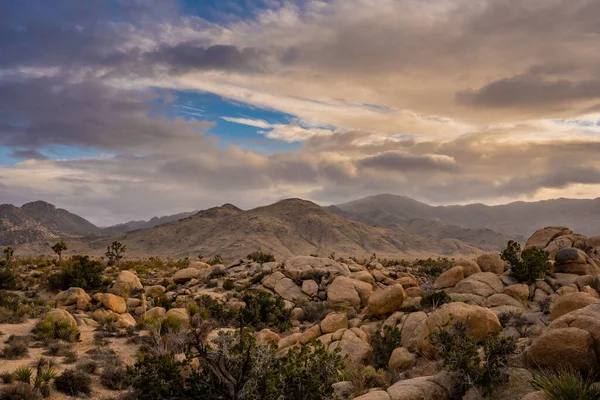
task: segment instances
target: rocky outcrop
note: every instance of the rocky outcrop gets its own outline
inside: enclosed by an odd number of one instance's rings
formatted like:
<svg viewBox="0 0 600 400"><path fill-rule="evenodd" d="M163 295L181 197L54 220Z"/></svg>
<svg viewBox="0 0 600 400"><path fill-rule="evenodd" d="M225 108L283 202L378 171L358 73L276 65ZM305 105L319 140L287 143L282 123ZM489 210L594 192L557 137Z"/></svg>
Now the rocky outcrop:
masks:
<svg viewBox="0 0 600 400"><path fill-rule="evenodd" d="M368 303L368 309L371 314L377 315L388 314L393 312L399 310L406 298L406 294L401 284L395 284L385 288L385 289L374 292L369 298Z"/></svg>

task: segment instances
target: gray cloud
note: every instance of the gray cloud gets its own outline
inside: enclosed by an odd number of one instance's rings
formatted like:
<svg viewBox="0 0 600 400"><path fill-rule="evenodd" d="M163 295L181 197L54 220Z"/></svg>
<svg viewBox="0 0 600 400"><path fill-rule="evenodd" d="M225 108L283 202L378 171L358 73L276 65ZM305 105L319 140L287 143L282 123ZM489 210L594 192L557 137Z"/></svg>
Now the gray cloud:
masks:
<svg viewBox="0 0 600 400"><path fill-rule="evenodd" d="M13 150L11 154L11 157L19 159L36 160L43 160L48 159L48 157L34 150Z"/></svg>
<svg viewBox="0 0 600 400"><path fill-rule="evenodd" d="M457 101L469 105L489 107L521 107L525 106L535 108L552 106L574 101L588 100L600 98L600 80L593 80L574 82L564 79L550 81L533 74L525 74L495 81L484 86L477 90L470 90L457 93Z"/></svg>
<svg viewBox="0 0 600 400"><path fill-rule="evenodd" d="M386 170L403 172L426 171L453 171L458 168L453 158L446 156L425 154L417 156L403 153L396 151L389 151L374 156L368 157L358 161L358 165L363 167Z"/></svg>

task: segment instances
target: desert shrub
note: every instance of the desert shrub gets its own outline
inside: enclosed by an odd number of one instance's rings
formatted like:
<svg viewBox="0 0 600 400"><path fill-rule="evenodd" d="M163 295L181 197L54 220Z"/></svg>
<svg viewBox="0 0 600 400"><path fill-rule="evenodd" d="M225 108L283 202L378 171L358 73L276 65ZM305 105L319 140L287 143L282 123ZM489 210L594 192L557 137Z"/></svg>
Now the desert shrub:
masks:
<svg viewBox="0 0 600 400"><path fill-rule="evenodd" d="M325 316L334 310L330 303L325 301L321 302L317 301L300 300L297 305L299 307L304 311L301 318L301 322L319 322L323 320Z"/></svg>
<svg viewBox="0 0 600 400"><path fill-rule="evenodd" d="M251 261L259 263L275 262L275 258L273 254L260 251L256 251L254 252L249 254L246 258Z"/></svg>
<svg viewBox="0 0 600 400"><path fill-rule="evenodd" d="M165 295L167 294L163 294L153 299L153 305L156 307L162 307L168 310L173 307L172 306L173 301L172 297Z"/></svg>
<svg viewBox="0 0 600 400"><path fill-rule="evenodd" d="M123 390L127 386L126 381L126 370L122 365L107 364L100 374L100 381L102 385L108 389L113 390Z"/></svg>
<svg viewBox="0 0 600 400"><path fill-rule="evenodd" d="M86 359L78 362L76 366L76 369L84 372L88 374L94 374L98 368L98 364L97 362L93 360Z"/></svg>
<svg viewBox="0 0 600 400"><path fill-rule="evenodd" d="M386 326L383 330L383 334L380 333L374 334L371 340L371 344L373 351L373 365L376 369L387 368L390 357L394 349L401 346L401 333L397 327Z"/></svg>
<svg viewBox="0 0 600 400"><path fill-rule="evenodd" d="M92 260L87 256L73 256L70 261L63 266L59 272L49 277L49 282L52 287L56 289L65 290L71 287L79 287L85 290L90 289L99 288L102 283L102 274L104 270L104 266L100 262Z"/></svg>
<svg viewBox="0 0 600 400"><path fill-rule="evenodd" d="M343 371L342 370L343 380L351 382L353 387L351 398L365 394L370 388L387 388L391 383L391 377L384 369L377 370L371 365L366 366L361 363L351 362L347 362Z"/></svg>
<svg viewBox="0 0 600 400"><path fill-rule="evenodd" d="M76 350L72 349L68 349L63 352L63 356L64 358L63 363L66 364L71 364L75 363L78 359L78 355Z"/></svg>
<svg viewBox="0 0 600 400"><path fill-rule="evenodd" d="M151 400L183 398L186 388L186 379L183 373L183 369L187 364L187 360L183 361L177 361L173 354L156 355L152 354L143 354L136 362L133 366L127 366L127 383L133 387L135 391L135 398L142 400Z"/></svg>
<svg viewBox="0 0 600 400"><path fill-rule="evenodd" d="M0 400L38 400L43 397L38 393L28 384L23 383L19 383L15 385L12 385L0 391Z"/></svg>
<svg viewBox="0 0 600 400"><path fill-rule="evenodd" d="M600 400L600 387L596 384L594 379L588 377L584 377L581 373L570 368L565 367L557 371L543 370L534 374L533 385L539 390L543 391L546 396L551 400Z"/></svg>
<svg viewBox="0 0 600 400"><path fill-rule="evenodd" d="M226 271L222 268L217 267L217 268L214 269L209 273L208 278L210 280L223 277L227 275Z"/></svg>
<svg viewBox="0 0 600 400"><path fill-rule="evenodd" d="M18 274L14 269L7 265L3 266L0 266L0 289L7 290L14 290L17 288Z"/></svg>
<svg viewBox="0 0 600 400"><path fill-rule="evenodd" d="M77 327L71 324L68 320L55 318L51 316L49 316L37 322L33 332L38 340L45 340L58 339L70 342L75 342L79 336L79 331Z"/></svg>
<svg viewBox="0 0 600 400"><path fill-rule="evenodd" d="M200 312L200 310L199 306L195 303L191 303L187 305L187 310L190 316L191 317L192 317Z"/></svg>
<svg viewBox="0 0 600 400"><path fill-rule="evenodd" d="M32 369L27 366L22 366L17 368L14 372L14 376L16 381L25 383L30 384L33 376L33 372Z"/></svg>
<svg viewBox="0 0 600 400"><path fill-rule="evenodd" d="M507 312L498 315L498 319L503 327L514 327L519 333L521 337L525 336L528 327L535 324L531 322L521 314L516 312Z"/></svg>
<svg viewBox="0 0 600 400"><path fill-rule="evenodd" d="M17 339L13 340L10 340L3 350L3 354L4 358L9 359L19 359L24 357L28 354L29 350L27 341L22 339Z"/></svg>
<svg viewBox="0 0 600 400"><path fill-rule="evenodd" d="M9 372L4 372L0 374L0 378L4 384L11 384L14 380L14 374Z"/></svg>
<svg viewBox="0 0 600 400"><path fill-rule="evenodd" d="M72 369L67 369L62 374L55 378L54 385L57 390L70 396L87 395L91 394L91 387L92 381L90 376L84 372Z"/></svg>
<svg viewBox="0 0 600 400"><path fill-rule="evenodd" d="M255 294L247 293L242 297L242 301L247 305L239 311L241 323L245 325L249 325L258 330L265 328L273 328L283 332L291 328L292 310L286 309L283 299L278 296L273 296L267 293L263 293Z"/></svg>
<svg viewBox="0 0 600 400"><path fill-rule="evenodd" d="M224 261L220 254L218 254L214 256L209 260L208 259L207 264L211 265L211 266L220 264L224 264Z"/></svg>
<svg viewBox="0 0 600 400"><path fill-rule="evenodd" d="M196 301L200 309L198 315L204 319L210 319L220 326L230 326L238 320L238 313L220 302L207 295L204 295L199 298Z"/></svg>
<svg viewBox="0 0 600 400"><path fill-rule="evenodd" d="M261 272L261 273L254 275L250 281L251 284L259 284L266 275L264 272Z"/></svg>
<svg viewBox="0 0 600 400"><path fill-rule="evenodd" d="M493 336L487 338L481 342L477 341L468 334L466 326L461 323L450 323L429 335L430 342L435 346L442 361L443 368L451 374L457 385L465 391L473 387L481 387L486 395L490 394L494 386L506 380L507 376L508 357L516 351L516 342L514 338L507 337ZM483 357L479 354L481 349Z"/></svg>
<svg viewBox="0 0 600 400"><path fill-rule="evenodd" d="M442 305L448 303L452 301L449 295L445 291L441 290L441 291L425 293L421 300L420 304L422 309L427 310L431 310L431 311L436 309Z"/></svg>
<svg viewBox="0 0 600 400"><path fill-rule="evenodd" d="M287 355L278 358L275 354L276 348L257 344L252 330L247 330L233 334L220 334L216 341L216 346L207 346L206 335L211 329L201 329L195 331L191 350L185 360L177 361L172 353L162 354L143 354L134 365L127 368L129 381L134 389L134 397L144 400L188 398L194 393L202 393L206 398L223 399L238 399L243 398L273 400L284 398L314 400L333 397L332 384L340 380L344 361L338 352L328 352L320 342L313 345L305 345L290 351ZM198 369L190 369L189 365L193 359L198 359Z"/></svg>
<svg viewBox="0 0 600 400"><path fill-rule="evenodd" d="M550 273L552 267L549 258L549 253L545 250L533 248L522 251L520 246L516 241L508 241L507 248L501 252L501 258L509 263L511 270L511 275L520 282L528 283L530 284Z"/></svg>
<svg viewBox="0 0 600 400"><path fill-rule="evenodd" d="M233 280L228 279L223 282L223 289L229 291L235 289L235 284L233 281Z"/></svg>
<svg viewBox="0 0 600 400"><path fill-rule="evenodd" d="M180 319L173 315L168 315L161 321L160 326L160 330L161 334L164 334L172 332L177 332L181 331L182 327L182 322Z"/></svg>

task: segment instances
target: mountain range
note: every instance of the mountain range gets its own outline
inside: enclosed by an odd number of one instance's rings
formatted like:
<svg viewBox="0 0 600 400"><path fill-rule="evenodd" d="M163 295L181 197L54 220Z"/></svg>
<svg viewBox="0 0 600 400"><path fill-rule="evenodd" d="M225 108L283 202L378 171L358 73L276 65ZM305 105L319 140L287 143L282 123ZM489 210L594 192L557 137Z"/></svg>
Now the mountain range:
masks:
<svg viewBox="0 0 600 400"><path fill-rule="evenodd" d="M511 239L522 241L541 226L565 225L577 232L589 236L600 233L600 199L588 200L560 199L529 203L519 202L496 206L477 204L461 206L431 206L403 196L378 195L346 203L325 207L300 199L287 199L274 204L245 211L231 204L200 211L153 218L148 221L132 221L106 228L100 228L81 217L42 201L38 201L18 207L11 205L0 205L0 246L15 246L18 254L48 254L51 243L62 238L69 243L69 253L101 254L114 239L128 245L128 255L137 257L152 256L184 257L202 255L208 257L217 254L230 257L241 257L258 249L274 253L279 257L313 254L327 256L332 253L362 257L372 254L407 257L468 255L501 249Z"/></svg>

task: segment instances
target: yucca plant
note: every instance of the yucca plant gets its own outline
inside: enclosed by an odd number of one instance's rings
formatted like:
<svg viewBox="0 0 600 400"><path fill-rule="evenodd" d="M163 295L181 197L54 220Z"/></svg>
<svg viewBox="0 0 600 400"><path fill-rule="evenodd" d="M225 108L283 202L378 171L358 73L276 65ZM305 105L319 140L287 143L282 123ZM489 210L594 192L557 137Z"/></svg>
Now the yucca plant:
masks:
<svg viewBox="0 0 600 400"><path fill-rule="evenodd" d="M550 400L600 400L600 389L592 377L585 377L580 372L568 367L563 367L556 371L548 370L542 370L534 375L533 384L534 386L545 393Z"/></svg>
<svg viewBox="0 0 600 400"><path fill-rule="evenodd" d="M46 317L38 322L35 327L33 332L35 333L37 339L40 340L59 339L70 342L76 341L79 333L77 327L72 325L69 321L57 319L52 317Z"/></svg>
<svg viewBox="0 0 600 400"><path fill-rule="evenodd" d="M21 366L16 369L14 373L15 379L16 381L25 383L30 384L31 382L32 377L33 373L32 369L27 366Z"/></svg>

